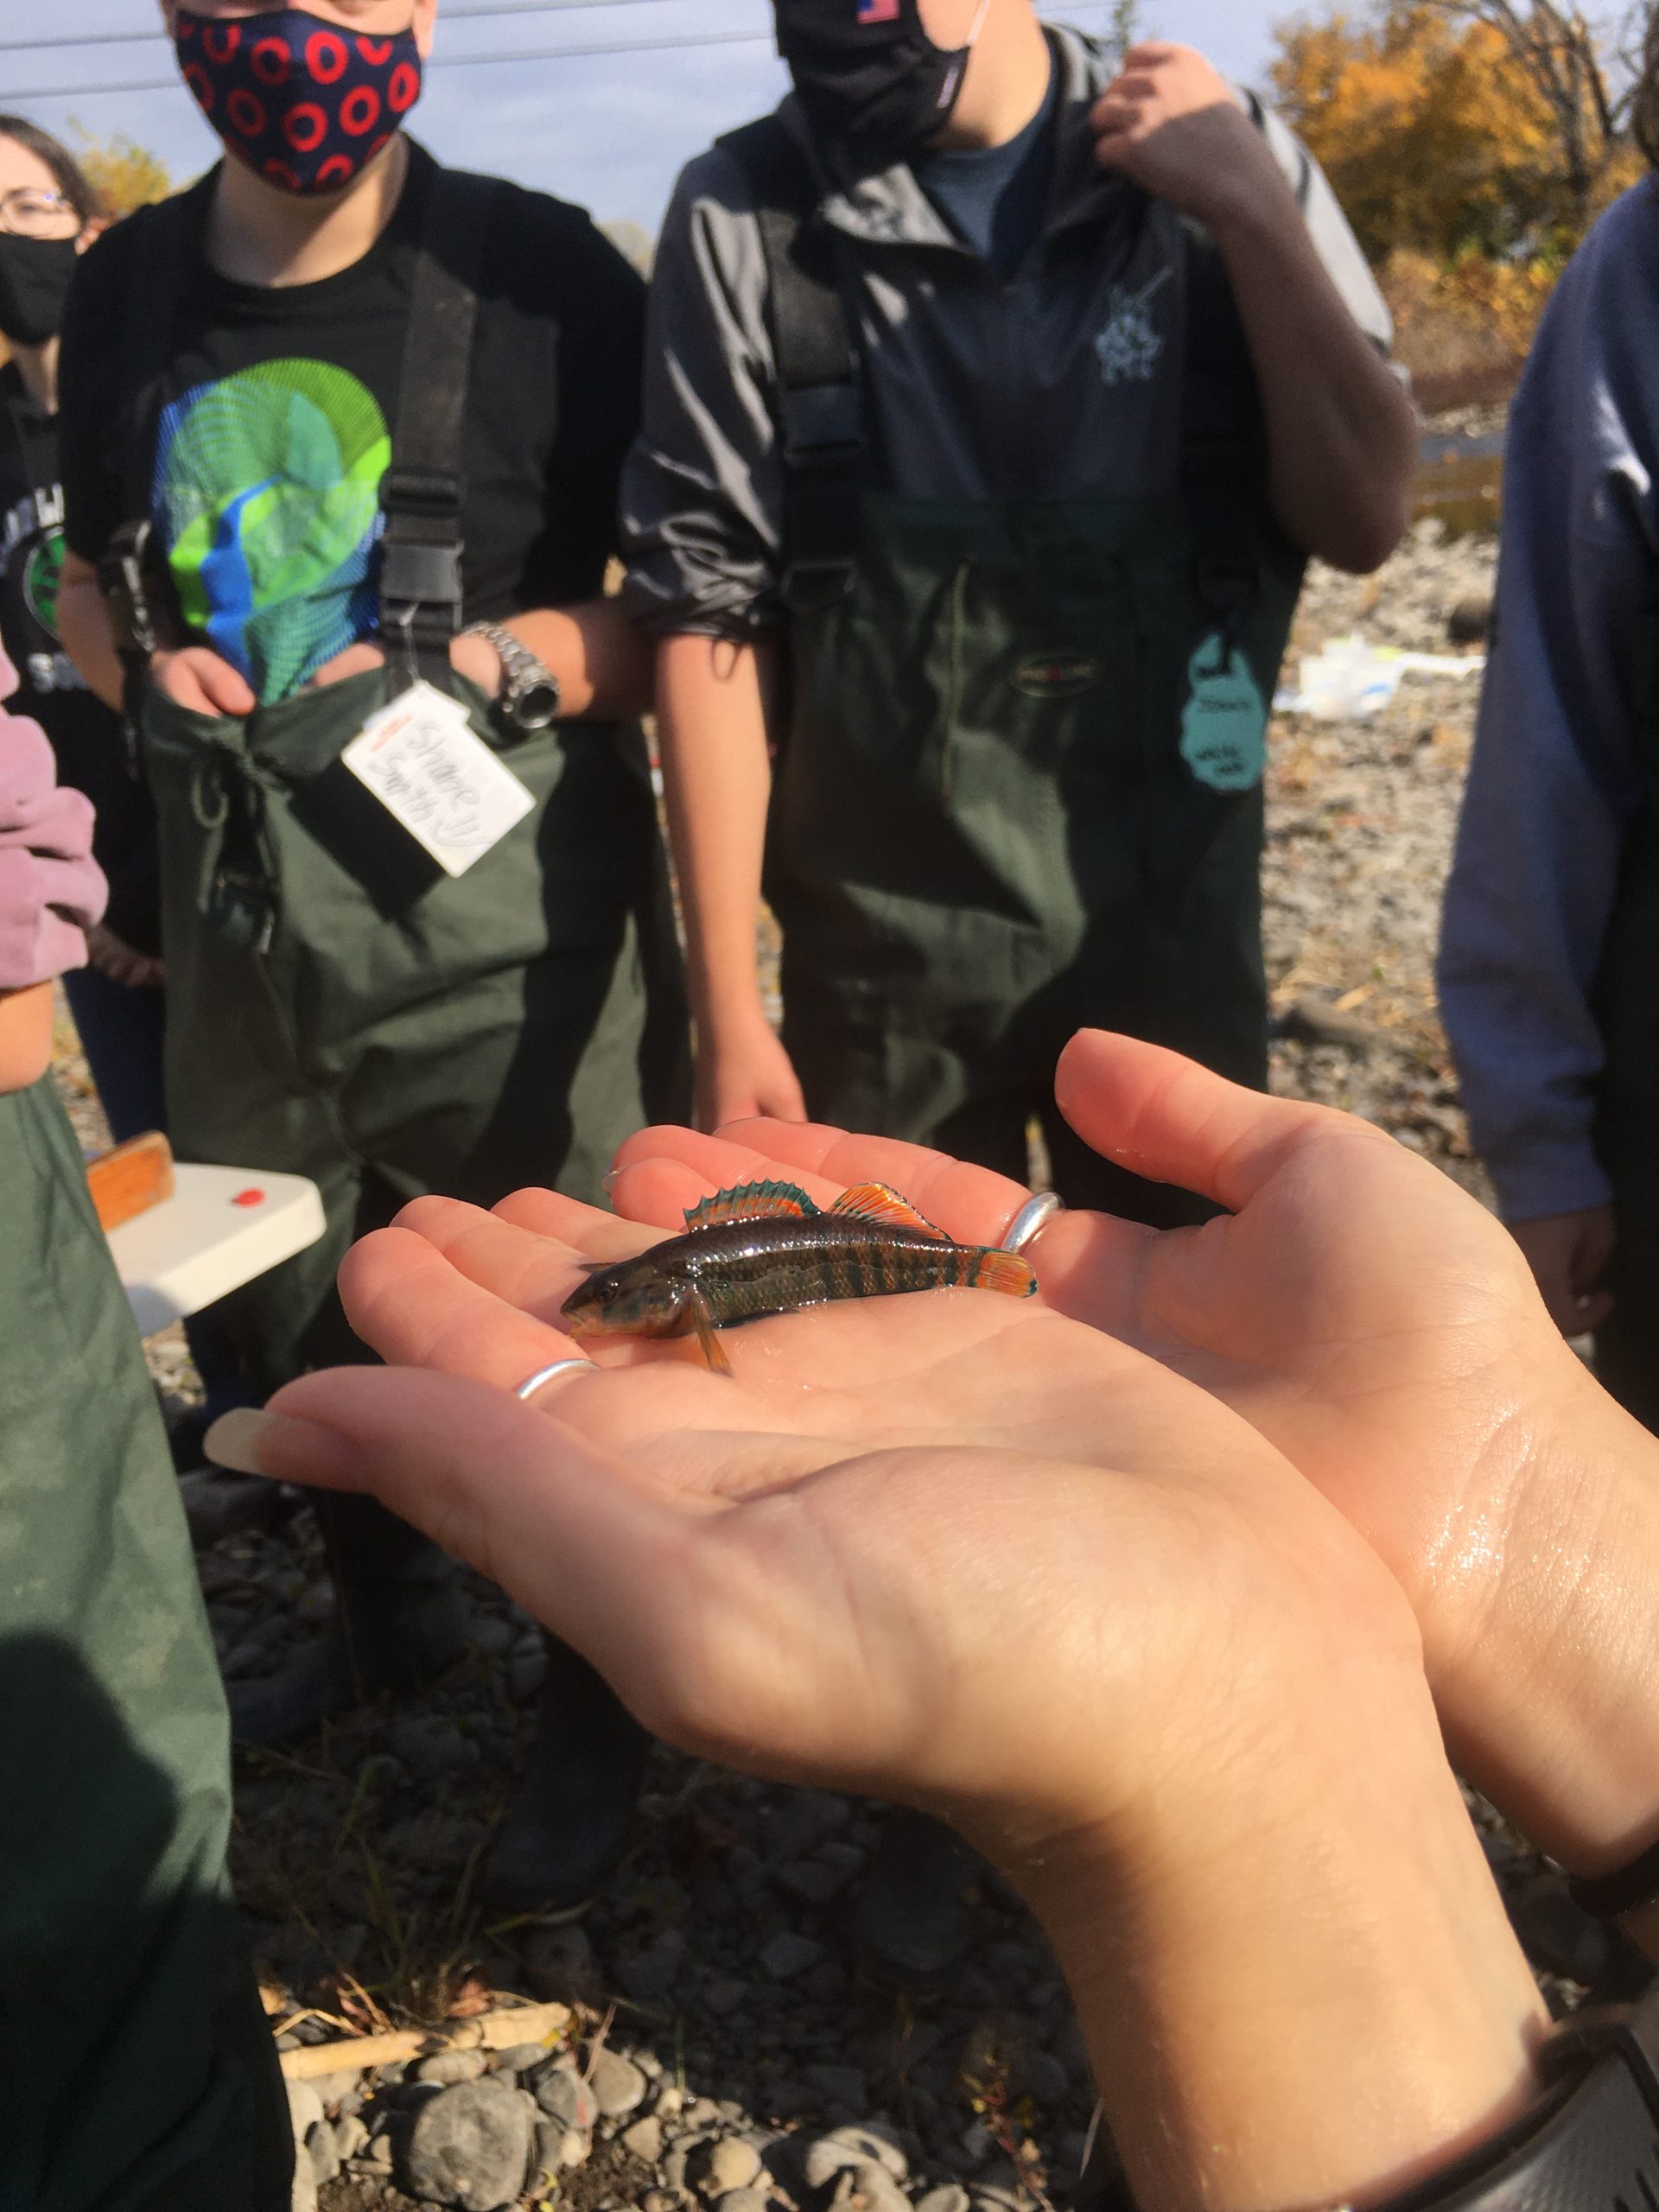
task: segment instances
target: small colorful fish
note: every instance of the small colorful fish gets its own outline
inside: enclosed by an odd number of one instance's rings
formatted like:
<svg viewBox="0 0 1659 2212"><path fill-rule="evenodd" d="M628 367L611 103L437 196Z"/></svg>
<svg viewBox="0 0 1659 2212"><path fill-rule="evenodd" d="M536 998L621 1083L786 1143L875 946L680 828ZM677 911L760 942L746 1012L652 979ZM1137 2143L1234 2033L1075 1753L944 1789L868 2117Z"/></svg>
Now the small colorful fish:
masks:
<svg viewBox="0 0 1659 2212"><path fill-rule="evenodd" d="M731 1371L715 1332L745 1322L840 1300L898 1294L953 1286L983 1288L1026 1298L1039 1287L1028 1262L1003 1249L958 1246L887 1185L870 1182L847 1190L827 1213L794 1184L756 1182L721 1192L685 1213L685 1231L627 1262L596 1268L562 1308L573 1335L696 1336L709 1368Z"/></svg>

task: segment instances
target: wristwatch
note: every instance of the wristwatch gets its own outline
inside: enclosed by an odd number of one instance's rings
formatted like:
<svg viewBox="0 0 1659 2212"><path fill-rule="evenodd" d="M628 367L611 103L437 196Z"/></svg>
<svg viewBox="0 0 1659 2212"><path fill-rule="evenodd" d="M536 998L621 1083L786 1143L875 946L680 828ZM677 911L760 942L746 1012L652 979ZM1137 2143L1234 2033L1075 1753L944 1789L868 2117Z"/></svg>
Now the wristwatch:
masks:
<svg viewBox="0 0 1659 2212"><path fill-rule="evenodd" d="M1659 1984L1639 2005L1583 2012L1563 2022L1539 2050L1539 2067L1548 2088L1541 2101L1500 2137L1388 2202L1385 2212L1647 2212L1659 2202Z"/></svg>
<svg viewBox="0 0 1659 2212"><path fill-rule="evenodd" d="M558 680L535 652L501 625L481 620L468 626L463 635L481 637L492 645L500 660L503 672L501 690L495 703L498 716L515 730L528 733L545 729L559 716L563 697Z"/></svg>

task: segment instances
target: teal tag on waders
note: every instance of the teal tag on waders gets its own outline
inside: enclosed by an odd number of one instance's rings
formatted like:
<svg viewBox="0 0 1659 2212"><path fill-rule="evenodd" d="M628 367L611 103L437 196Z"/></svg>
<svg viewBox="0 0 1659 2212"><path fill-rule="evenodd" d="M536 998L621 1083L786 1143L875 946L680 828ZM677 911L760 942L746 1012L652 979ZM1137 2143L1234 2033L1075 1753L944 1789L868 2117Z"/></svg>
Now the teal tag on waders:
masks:
<svg viewBox="0 0 1659 2212"><path fill-rule="evenodd" d="M1229 655L1222 635L1216 632L1202 643L1189 664L1189 696L1182 720L1181 754L1196 779L1217 792L1241 792L1255 788L1265 770L1268 707L1246 656L1236 646Z"/></svg>

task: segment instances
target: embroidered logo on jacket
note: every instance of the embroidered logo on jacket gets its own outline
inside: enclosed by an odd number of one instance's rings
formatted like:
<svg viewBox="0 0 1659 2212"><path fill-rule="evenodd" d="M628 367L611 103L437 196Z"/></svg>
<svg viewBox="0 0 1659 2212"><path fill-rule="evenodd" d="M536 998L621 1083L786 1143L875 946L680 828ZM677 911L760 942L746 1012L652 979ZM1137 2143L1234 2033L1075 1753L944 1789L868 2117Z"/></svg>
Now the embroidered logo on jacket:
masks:
<svg viewBox="0 0 1659 2212"><path fill-rule="evenodd" d="M1136 293L1115 285L1109 295L1109 317L1094 341L1103 381L1109 388L1125 383L1153 381L1167 340L1154 327L1150 304L1173 272L1166 266Z"/></svg>

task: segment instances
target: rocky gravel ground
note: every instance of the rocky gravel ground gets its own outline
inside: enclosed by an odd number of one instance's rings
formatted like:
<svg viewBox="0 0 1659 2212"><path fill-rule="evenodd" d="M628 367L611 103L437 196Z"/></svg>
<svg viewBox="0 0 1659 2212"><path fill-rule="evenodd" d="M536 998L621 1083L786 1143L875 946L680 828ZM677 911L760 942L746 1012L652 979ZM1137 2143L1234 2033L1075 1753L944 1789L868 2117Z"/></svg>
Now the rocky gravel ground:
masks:
<svg viewBox="0 0 1659 2212"><path fill-rule="evenodd" d="M974 1951L947 1987L923 2002L885 1995L856 1978L847 1943L848 1900L879 1834L880 1808L856 1799L763 1786L661 1751L654 1756L633 1854L607 1894L580 1923L492 1921L473 1895L483 1846L514 1789L543 1668L539 1633L498 1591L472 1578L473 1629L467 1658L423 1697L363 1708L291 1752L238 1759L234 1866L275 2027L285 2045L474 2015L512 1999L562 1999L575 2008L565 2034L494 2055L469 2050L291 2085L301 2171L295 2202L334 2212L443 2205L474 2212L550 2201L589 2212L1045 2212L1075 2197L1090 2146L1095 2091L1066 1993L1040 1936L1014 1897L988 1875L977 1885ZM1361 1112L1479 1191L1435 1005L1432 969L1439 901L1470 744L1475 684L1412 681L1374 721L1329 723L1281 715L1272 750L1266 933L1276 1022L1274 1085ZM264 1675L317 1633L329 1602L315 1523L297 1496L198 1478L188 1490L215 1641L231 1680ZM1491 543L1443 541L1432 524L1375 580L1313 577L1292 658L1351 632L1414 650L1445 651L1450 611L1491 591ZM1624 1969L1544 1868L1479 1804L1471 1807L1554 2000ZM59 1071L87 1145L99 1141L97 1112L67 1027ZM176 1332L149 1346L158 1382L181 1400L192 1386Z"/></svg>

